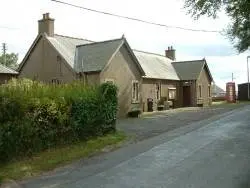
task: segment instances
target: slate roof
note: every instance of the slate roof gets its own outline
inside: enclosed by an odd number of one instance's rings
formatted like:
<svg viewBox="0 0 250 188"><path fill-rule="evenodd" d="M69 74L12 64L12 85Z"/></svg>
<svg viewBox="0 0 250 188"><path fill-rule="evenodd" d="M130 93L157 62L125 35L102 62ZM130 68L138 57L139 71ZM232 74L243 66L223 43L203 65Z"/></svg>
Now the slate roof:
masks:
<svg viewBox="0 0 250 188"><path fill-rule="evenodd" d="M72 68L74 68L75 56L76 46L79 45L92 43L93 41L88 40L84 39L76 38L60 35L55 34L53 37L46 36L47 38L50 42L64 58Z"/></svg>
<svg viewBox="0 0 250 188"><path fill-rule="evenodd" d="M88 44L80 45L76 47L76 57L74 66L74 70L78 72L90 72L101 71L109 61L112 56L121 45L123 44L124 40L124 39L119 38L121 39L109 40L110 41L97 42Z"/></svg>
<svg viewBox="0 0 250 188"><path fill-rule="evenodd" d="M213 92L216 93L222 93L226 91L224 90L217 85L215 83L213 86Z"/></svg>
<svg viewBox="0 0 250 188"><path fill-rule="evenodd" d="M146 75L143 77L148 78L160 79L175 80L180 80L172 64L171 65L172 60L164 56L157 54L146 52L135 50L134 49L134 53L139 61Z"/></svg>
<svg viewBox="0 0 250 188"><path fill-rule="evenodd" d="M205 61L203 58L202 60L186 61L176 62L172 62L172 64L181 80L194 80L198 79L199 76L201 72L203 67L204 67Z"/></svg>
<svg viewBox="0 0 250 188"><path fill-rule="evenodd" d="M68 63L71 67L71 68L77 72L84 72L101 71L114 53L122 44L124 39L118 39L100 42L94 42L89 40L76 38L65 36L55 34L53 37L46 36L49 41ZM188 61L180 62L172 62L172 60L162 55L136 50L131 51L131 53L134 53L139 64L139 68L142 68L145 74L145 78L161 79L170 80L196 80L198 77L204 65L205 60Z"/></svg>
<svg viewBox="0 0 250 188"><path fill-rule="evenodd" d="M16 71L9 68L1 64L0 65L0 74L18 74L18 72L16 72Z"/></svg>
<svg viewBox="0 0 250 188"><path fill-rule="evenodd" d="M218 96L226 93L225 90L224 90L217 85L215 84L213 84L212 87L212 93L214 96Z"/></svg>

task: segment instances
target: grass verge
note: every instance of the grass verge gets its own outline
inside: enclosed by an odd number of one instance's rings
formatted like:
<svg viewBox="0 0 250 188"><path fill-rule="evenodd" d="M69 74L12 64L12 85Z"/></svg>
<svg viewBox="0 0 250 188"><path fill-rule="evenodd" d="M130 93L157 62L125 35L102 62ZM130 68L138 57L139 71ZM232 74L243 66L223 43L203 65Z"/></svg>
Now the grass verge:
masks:
<svg viewBox="0 0 250 188"><path fill-rule="evenodd" d="M101 152L108 147L114 148L119 146L126 138L125 134L122 132L116 132L118 133L109 134L103 137L99 137L85 142L81 142L74 144L58 148L52 149L39 153L35 155L31 158L12 162L7 164L0 168L0 185L3 179L9 179L18 180L27 177L38 175L43 172L48 171L60 166L68 164L73 161L79 159L88 157L96 153Z"/></svg>
<svg viewBox="0 0 250 188"><path fill-rule="evenodd" d="M246 105L249 105L250 103L250 101L238 101L235 103L229 103L226 101L215 101L217 102L212 102L212 107L234 107L232 106L238 107Z"/></svg>

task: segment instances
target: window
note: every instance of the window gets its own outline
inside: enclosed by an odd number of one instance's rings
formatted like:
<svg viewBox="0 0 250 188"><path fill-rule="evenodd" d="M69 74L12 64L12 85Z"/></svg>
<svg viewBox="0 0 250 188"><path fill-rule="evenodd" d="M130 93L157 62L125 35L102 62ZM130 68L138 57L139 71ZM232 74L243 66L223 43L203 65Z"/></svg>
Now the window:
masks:
<svg viewBox="0 0 250 188"><path fill-rule="evenodd" d="M157 100L159 100L161 96L161 84L160 83L156 83L156 96Z"/></svg>
<svg viewBox="0 0 250 188"><path fill-rule="evenodd" d="M202 86L201 85L197 86L199 87L199 97L202 98Z"/></svg>
<svg viewBox="0 0 250 188"><path fill-rule="evenodd" d="M139 100L139 82L135 80L133 81L132 82L132 102L138 102Z"/></svg>
<svg viewBox="0 0 250 188"><path fill-rule="evenodd" d="M114 79L105 79L105 83L109 83L114 84Z"/></svg>
<svg viewBox="0 0 250 188"><path fill-rule="evenodd" d="M211 97L211 87L212 86L208 85L208 97Z"/></svg>
<svg viewBox="0 0 250 188"><path fill-rule="evenodd" d="M57 61L59 65L59 70L61 77L62 75L62 60L60 56L58 54L57 59Z"/></svg>
<svg viewBox="0 0 250 188"><path fill-rule="evenodd" d="M168 88L168 96L170 100L173 99L171 100L176 99L176 88Z"/></svg>
<svg viewBox="0 0 250 188"><path fill-rule="evenodd" d="M57 79L52 79L51 83L52 81L52 84L60 84L60 81Z"/></svg>

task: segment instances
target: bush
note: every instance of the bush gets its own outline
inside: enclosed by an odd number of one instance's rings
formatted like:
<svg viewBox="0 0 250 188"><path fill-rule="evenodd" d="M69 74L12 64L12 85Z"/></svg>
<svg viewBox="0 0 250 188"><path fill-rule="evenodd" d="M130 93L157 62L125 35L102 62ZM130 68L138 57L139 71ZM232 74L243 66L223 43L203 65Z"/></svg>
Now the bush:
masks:
<svg viewBox="0 0 250 188"><path fill-rule="evenodd" d="M81 140L85 140L91 137L100 136L115 130L116 115L117 107L117 90L116 86L107 83L94 87L86 87L80 82L62 85L46 85L41 83L28 80L11 80L8 84L0 86L0 161L6 162L15 158L29 156L36 152Z"/></svg>
<svg viewBox="0 0 250 188"><path fill-rule="evenodd" d="M87 96L86 98L78 98L73 101L71 111L72 115L72 121L77 134L79 138L83 139L89 136L100 136L110 132L115 131L116 116L117 108L117 87L111 84L105 83L100 86L97 90L96 95Z"/></svg>

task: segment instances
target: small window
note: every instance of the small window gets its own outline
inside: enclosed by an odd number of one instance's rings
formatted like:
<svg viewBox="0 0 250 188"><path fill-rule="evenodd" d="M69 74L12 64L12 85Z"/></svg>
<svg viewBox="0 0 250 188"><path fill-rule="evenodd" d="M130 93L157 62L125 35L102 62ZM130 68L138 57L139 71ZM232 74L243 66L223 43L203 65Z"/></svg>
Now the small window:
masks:
<svg viewBox="0 0 250 188"><path fill-rule="evenodd" d="M61 76L62 74L62 61L61 56L57 55L57 61L59 65L59 70Z"/></svg>
<svg viewBox="0 0 250 188"><path fill-rule="evenodd" d="M138 102L139 100L139 82L137 80L133 80L135 81L132 81L132 102Z"/></svg>
<svg viewBox="0 0 250 188"><path fill-rule="evenodd" d="M52 84L60 84L60 81L57 79L52 79L51 83L52 81Z"/></svg>
<svg viewBox="0 0 250 188"><path fill-rule="evenodd" d="M109 83L114 84L114 82L115 84L114 79L105 79L105 83Z"/></svg>
<svg viewBox="0 0 250 188"><path fill-rule="evenodd" d="M156 83L156 96L157 100L159 100L161 96L161 84L160 83Z"/></svg>
<svg viewBox="0 0 250 188"><path fill-rule="evenodd" d="M208 96L211 97L211 87L212 86L208 85Z"/></svg>
<svg viewBox="0 0 250 188"><path fill-rule="evenodd" d="M201 85L197 86L199 87L199 97L202 98L202 86Z"/></svg>
<svg viewBox="0 0 250 188"><path fill-rule="evenodd" d="M176 99L176 88L168 88L168 95L170 100Z"/></svg>

